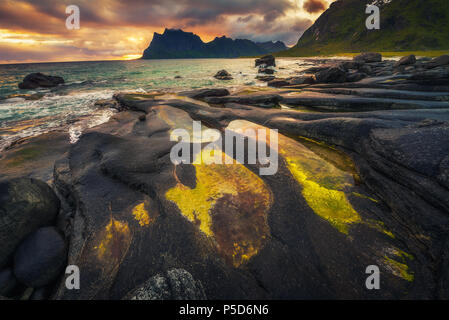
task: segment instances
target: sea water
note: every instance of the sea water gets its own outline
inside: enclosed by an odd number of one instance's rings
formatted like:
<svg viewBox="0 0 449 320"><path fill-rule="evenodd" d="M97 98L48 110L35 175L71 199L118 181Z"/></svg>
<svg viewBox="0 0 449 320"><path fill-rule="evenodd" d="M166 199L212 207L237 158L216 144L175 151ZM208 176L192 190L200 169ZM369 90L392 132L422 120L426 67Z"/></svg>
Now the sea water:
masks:
<svg viewBox="0 0 449 320"><path fill-rule="evenodd" d="M95 126L107 121L113 114L114 110L95 107L95 102L102 99L110 99L116 92L137 92L168 91L172 92L207 87L228 87L232 89L245 85L266 86L266 84L255 79L258 70L254 66L254 59L182 59L178 60L148 60L52 63L0 65L0 151L18 139L34 136L66 125L75 137L81 135L82 128ZM62 76L65 80L65 84L55 88L30 90L19 90L18 85L27 74L39 72L49 75ZM286 77L291 76L308 65L293 59L280 59L278 63L277 77ZM234 79L229 81L216 80L212 75L224 68L233 75ZM37 100L29 100L15 95L28 95L39 94L43 96Z"/></svg>

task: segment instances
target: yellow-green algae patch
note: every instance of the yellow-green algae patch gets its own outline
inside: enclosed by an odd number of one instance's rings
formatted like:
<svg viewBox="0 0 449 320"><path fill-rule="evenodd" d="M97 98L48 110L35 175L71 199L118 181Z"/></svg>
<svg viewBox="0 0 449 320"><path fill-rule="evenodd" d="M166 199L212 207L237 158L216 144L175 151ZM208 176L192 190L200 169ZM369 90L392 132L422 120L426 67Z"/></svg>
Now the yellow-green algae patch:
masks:
<svg viewBox="0 0 449 320"><path fill-rule="evenodd" d="M387 248L387 254L383 258L387 268L392 272L392 274L405 280L410 282L414 281L414 274L409 268L407 264L407 260L413 260L414 258L413 256L399 249L395 248ZM396 258L391 258L392 255Z"/></svg>
<svg viewBox="0 0 449 320"><path fill-rule="evenodd" d="M145 207L145 203L140 203L142 204L139 204L132 209L132 214L134 217L138 222L141 227L145 227L149 226L152 221L148 212Z"/></svg>
<svg viewBox="0 0 449 320"><path fill-rule="evenodd" d="M199 227L202 232L216 241L219 252L223 254L228 261L237 267L245 263L258 253L265 243L270 233L267 221L267 215L273 202L271 192L263 180L240 163L230 164L207 164L214 155L210 152L202 151L197 157L194 165L196 170L196 187L192 189L180 182L166 192L166 198L176 204L183 215L190 221ZM216 151L225 160L228 156L221 151Z"/></svg>
<svg viewBox="0 0 449 320"><path fill-rule="evenodd" d="M96 249L98 259L103 261L107 261L110 263L118 263L122 260L128 249L132 239L132 235L129 227L126 222L119 221L111 217L109 224L101 231L97 238L97 245L93 248Z"/></svg>
<svg viewBox="0 0 449 320"><path fill-rule="evenodd" d="M373 220L363 221L359 213L355 210L350 202L346 193L355 185L355 181L359 179L353 162L347 155L333 147L314 140L298 136L299 141L279 134L278 151L279 155L285 159L287 166L295 180L303 187L302 194L307 203L315 213L327 221L338 230L347 235L352 224L363 223L389 236L394 237L392 233L385 229L383 223ZM243 120L235 120L230 123L227 129L232 130L263 129L268 130L268 128ZM265 137L271 136L266 132Z"/></svg>
<svg viewBox="0 0 449 320"><path fill-rule="evenodd" d="M354 182L353 175L339 169L330 163L324 160L302 144L292 139L279 134L279 154L285 159L288 168L294 177L300 184L303 187L302 194L307 203L317 215L326 220L338 230L344 234L348 234L350 225L356 223L362 223L361 217L349 202L346 195L343 190L347 187L353 186ZM228 130L245 129L268 129L250 122L242 120L237 120L229 123ZM266 137L270 136L267 132Z"/></svg>

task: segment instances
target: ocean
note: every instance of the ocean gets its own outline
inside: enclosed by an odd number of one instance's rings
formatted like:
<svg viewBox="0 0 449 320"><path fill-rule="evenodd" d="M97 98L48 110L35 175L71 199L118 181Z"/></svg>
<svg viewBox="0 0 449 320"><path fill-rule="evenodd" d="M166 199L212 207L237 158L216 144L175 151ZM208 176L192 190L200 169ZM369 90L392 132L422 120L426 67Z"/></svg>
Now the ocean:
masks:
<svg viewBox="0 0 449 320"><path fill-rule="evenodd" d="M254 59L182 59L178 60L149 60L51 63L4 65L0 65L0 151L20 139L33 136L63 127L68 127L74 142L84 129L106 122L114 114L114 110L95 107L95 102L102 99L110 99L116 92L139 92L166 91L172 92L207 87L227 87L232 90L244 85L253 86L266 86L266 83L256 81L257 70L254 66ZM24 90L18 89L18 85L26 75L36 72L60 76L65 79L65 84L52 89ZM297 59L277 59L278 68L277 77L288 77L305 68L310 63ZM221 69L225 69L233 75L234 80L222 82L212 77ZM29 98L38 95L38 100L27 100L23 95Z"/></svg>

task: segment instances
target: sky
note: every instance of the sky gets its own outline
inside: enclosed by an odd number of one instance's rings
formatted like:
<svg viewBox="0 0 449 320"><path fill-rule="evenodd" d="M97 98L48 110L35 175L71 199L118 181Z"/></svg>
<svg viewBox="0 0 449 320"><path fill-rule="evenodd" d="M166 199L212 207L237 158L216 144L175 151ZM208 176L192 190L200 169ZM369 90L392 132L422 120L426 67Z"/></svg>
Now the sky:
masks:
<svg viewBox="0 0 449 320"><path fill-rule="evenodd" d="M17 63L63 61L106 60L125 60L139 58L152 39L154 32L162 33L165 28L175 28L196 33L206 42L223 35L233 38L250 39L256 41L282 40L289 46L294 45L302 34L334 0L120 0L0 0L0 63ZM66 8L70 5L77 5L80 10L80 29L70 31L66 26L67 13Z"/></svg>

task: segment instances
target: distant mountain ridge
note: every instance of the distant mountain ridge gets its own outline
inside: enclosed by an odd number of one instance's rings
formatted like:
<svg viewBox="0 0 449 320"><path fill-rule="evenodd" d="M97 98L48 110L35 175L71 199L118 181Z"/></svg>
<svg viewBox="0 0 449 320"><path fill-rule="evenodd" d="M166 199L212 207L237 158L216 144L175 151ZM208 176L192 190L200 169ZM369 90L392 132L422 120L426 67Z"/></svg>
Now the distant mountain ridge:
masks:
<svg viewBox="0 0 449 320"><path fill-rule="evenodd" d="M278 55L297 56L369 51L414 51L449 50L449 0L338 0L331 5L302 36L294 47ZM366 5L373 4L380 6L380 30L367 30L365 22L369 15L365 13Z"/></svg>
<svg viewBox="0 0 449 320"><path fill-rule="evenodd" d="M245 56L254 56L277 52L288 49L282 41L273 42L254 42L250 40L242 39L238 39L234 40L226 37L217 37L212 41L207 43L203 42L199 36L193 33L184 31L177 29L165 29L164 34L154 33L153 39L149 46L143 53L142 59L170 59L193 58L235 58Z"/></svg>

